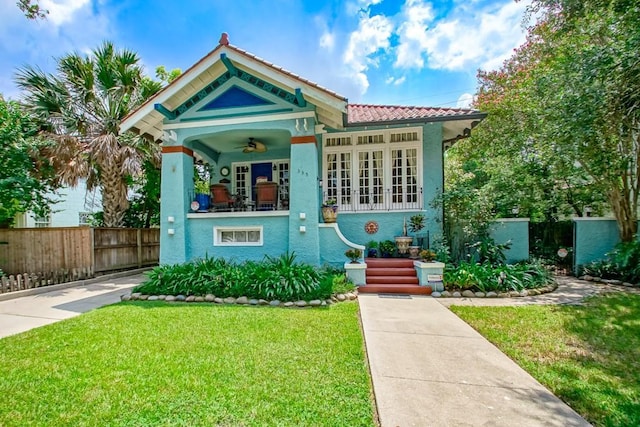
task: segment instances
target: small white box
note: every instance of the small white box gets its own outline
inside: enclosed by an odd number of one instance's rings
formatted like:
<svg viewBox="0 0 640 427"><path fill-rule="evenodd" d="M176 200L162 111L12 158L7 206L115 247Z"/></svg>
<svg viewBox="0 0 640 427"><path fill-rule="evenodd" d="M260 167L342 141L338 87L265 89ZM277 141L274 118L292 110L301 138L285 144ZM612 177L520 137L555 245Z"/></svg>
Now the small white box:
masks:
<svg viewBox="0 0 640 427"><path fill-rule="evenodd" d="M300 226L299 229L300 233L306 233L306 226Z"/></svg>
<svg viewBox="0 0 640 427"><path fill-rule="evenodd" d="M175 221L175 220L174 216L169 216L167 219L168 222L170 223L174 223Z"/></svg>
<svg viewBox="0 0 640 427"><path fill-rule="evenodd" d="M171 228L167 230L169 236L170 235L174 235L175 233L175 229Z"/></svg>
<svg viewBox="0 0 640 427"><path fill-rule="evenodd" d="M306 218L306 213L302 212L300 212L299 215L299 219L301 220L305 220Z"/></svg>

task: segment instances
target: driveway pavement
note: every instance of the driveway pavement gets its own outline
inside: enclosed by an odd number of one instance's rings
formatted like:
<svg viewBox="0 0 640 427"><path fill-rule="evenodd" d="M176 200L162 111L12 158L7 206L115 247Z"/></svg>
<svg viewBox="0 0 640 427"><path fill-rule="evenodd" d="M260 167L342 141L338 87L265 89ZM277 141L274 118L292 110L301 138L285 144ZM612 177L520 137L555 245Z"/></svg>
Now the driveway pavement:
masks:
<svg viewBox="0 0 640 427"><path fill-rule="evenodd" d="M0 338L19 333L38 327L76 316L90 310L120 301L120 296L144 280L143 274L139 273L134 275L124 276L118 274L110 277L106 276L88 281L69 283L31 290L0 295L3 298L14 298L8 300L0 301ZM33 296L32 292L39 292Z"/></svg>

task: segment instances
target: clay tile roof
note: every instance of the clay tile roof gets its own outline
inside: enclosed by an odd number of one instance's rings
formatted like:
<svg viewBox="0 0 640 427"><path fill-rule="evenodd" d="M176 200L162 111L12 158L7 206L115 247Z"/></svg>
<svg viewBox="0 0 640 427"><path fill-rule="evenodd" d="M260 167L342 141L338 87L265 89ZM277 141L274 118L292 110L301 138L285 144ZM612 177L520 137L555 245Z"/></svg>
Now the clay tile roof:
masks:
<svg viewBox="0 0 640 427"><path fill-rule="evenodd" d="M450 117L463 118L467 116L471 117L481 114L480 111L472 109L428 107L406 106L374 105L354 104L347 105L348 124L353 124L374 123L379 122L425 120Z"/></svg>

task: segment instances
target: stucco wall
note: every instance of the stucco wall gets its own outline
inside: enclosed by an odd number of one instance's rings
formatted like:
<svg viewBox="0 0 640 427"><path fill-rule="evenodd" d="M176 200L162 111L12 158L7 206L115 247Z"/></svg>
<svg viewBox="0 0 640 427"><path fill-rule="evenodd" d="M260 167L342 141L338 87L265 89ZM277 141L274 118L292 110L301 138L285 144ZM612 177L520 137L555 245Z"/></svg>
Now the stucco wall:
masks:
<svg viewBox="0 0 640 427"><path fill-rule="evenodd" d="M578 271L579 267L592 261L605 259L606 253L611 251L620 240L619 233L615 219L609 218L595 218L574 218L574 271Z"/></svg>
<svg viewBox="0 0 640 427"><path fill-rule="evenodd" d="M507 219L499 219L493 222L490 227L490 236L494 239L497 244L504 244L511 240L511 248L505 251L505 255L507 263L514 263L523 260L529 259L529 218L509 218Z"/></svg>
<svg viewBox="0 0 640 427"><path fill-rule="evenodd" d="M278 256L288 251L288 219L287 215L271 216L235 217L222 217L214 218L202 216L198 218L198 213L194 216L187 219L187 227L190 238L187 259L201 258L205 256L231 258L237 260L261 260L265 255ZM263 246L214 246L214 226L221 227L232 227L239 226L246 227L263 226Z"/></svg>

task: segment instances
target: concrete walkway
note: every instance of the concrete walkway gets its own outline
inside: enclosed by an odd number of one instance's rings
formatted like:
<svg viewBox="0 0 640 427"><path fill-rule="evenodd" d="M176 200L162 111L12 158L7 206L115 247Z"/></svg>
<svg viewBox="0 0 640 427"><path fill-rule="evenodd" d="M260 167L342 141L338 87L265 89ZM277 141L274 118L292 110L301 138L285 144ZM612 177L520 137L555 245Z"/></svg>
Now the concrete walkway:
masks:
<svg viewBox="0 0 640 427"><path fill-rule="evenodd" d="M140 274L125 276L117 274L110 277L106 276L88 281L71 283L25 291L21 291L9 294L2 294L3 298L14 298L0 302L0 338L19 333L38 327L76 316L87 311L120 301L120 296L144 280L145 276Z"/></svg>
<svg viewBox="0 0 640 427"><path fill-rule="evenodd" d="M472 328L432 297L384 297L374 294L360 294L359 299L362 322L381 427L403 426L589 426L587 422Z"/></svg>

